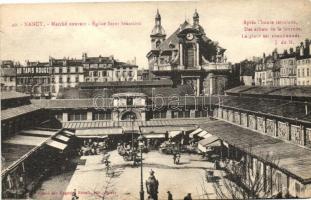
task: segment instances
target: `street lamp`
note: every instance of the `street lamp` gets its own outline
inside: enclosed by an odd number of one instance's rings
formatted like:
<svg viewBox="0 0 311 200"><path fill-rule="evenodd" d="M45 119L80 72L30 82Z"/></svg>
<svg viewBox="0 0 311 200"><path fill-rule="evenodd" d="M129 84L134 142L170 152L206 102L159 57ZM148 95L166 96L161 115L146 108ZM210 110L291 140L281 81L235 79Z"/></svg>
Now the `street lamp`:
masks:
<svg viewBox="0 0 311 200"><path fill-rule="evenodd" d="M141 133L140 136L138 138L140 148L140 152L141 162L140 161L141 166L140 164L141 170L141 180L140 195L140 200L144 200L144 196L143 181L143 161L142 152L144 143L143 143L145 138Z"/></svg>

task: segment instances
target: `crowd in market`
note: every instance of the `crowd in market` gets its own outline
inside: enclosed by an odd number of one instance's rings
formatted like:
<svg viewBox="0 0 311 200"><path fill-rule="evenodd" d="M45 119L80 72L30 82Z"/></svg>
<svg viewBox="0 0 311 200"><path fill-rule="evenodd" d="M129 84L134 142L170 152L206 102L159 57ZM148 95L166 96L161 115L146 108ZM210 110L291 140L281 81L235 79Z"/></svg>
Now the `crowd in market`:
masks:
<svg viewBox="0 0 311 200"><path fill-rule="evenodd" d="M78 153L80 156L97 155L101 153L104 150L108 148L108 145L106 141L104 140L100 141L93 139L88 139L84 140L83 139L83 144L81 148L80 148Z"/></svg>

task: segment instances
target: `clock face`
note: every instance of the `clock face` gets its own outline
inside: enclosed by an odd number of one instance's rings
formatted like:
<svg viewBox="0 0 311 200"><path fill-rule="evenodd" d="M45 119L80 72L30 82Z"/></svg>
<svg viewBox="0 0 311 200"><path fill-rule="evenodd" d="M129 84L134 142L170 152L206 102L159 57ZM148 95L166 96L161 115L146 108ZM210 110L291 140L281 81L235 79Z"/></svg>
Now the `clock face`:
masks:
<svg viewBox="0 0 311 200"><path fill-rule="evenodd" d="M192 33L187 33L186 37L187 39L188 40L192 40L194 37Z"/></svg>

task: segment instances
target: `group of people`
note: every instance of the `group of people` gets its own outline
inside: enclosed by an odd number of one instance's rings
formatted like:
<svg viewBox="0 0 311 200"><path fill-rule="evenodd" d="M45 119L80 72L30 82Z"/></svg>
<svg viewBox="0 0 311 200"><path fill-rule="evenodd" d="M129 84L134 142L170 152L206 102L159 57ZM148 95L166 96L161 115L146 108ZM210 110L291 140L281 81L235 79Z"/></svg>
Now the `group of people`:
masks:
<svg viewBox="0 0 311 200"><path fill-rule="evenodd" d="M117 148L118 154L124 158L124 160L129 161L133 161L133 165L135 166L139 164L140 160L139 156L138 155L138 150L134 147L133 149L132 146L129 144L127 144L125 143L121 145L121 143L118 143Z"/></svg>
<svg viewBox="0 0 311 200"><path fill-rule="evenodd" d="M103 150L107 149L107 145L106 141L101 141L99 142L95 140L89 139L90 140L85 140L84 139L83 144L78 153L81 156L93 155L97 155L100 154Z"/></svg>
<svg viewBox="0 0 311 200"><path fill-rule="evenodd" d="M188 193L184 198L184 200L192 200L191 193ZM167 199L169 200L173 200L173 196L171 192L169 191L167 191L168 197Z"/></svg>

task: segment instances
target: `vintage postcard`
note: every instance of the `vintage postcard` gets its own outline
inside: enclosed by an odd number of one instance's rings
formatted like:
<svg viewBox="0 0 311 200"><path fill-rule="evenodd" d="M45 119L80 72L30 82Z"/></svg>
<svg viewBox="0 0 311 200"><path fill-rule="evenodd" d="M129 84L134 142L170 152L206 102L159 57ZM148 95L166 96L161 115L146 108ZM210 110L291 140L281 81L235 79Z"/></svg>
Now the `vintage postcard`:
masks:
<svg viewBox="0 0 311 200"><path fill-rule="evenodd" d="M1 111L1 199L73 200L154 200L311 198L311 0L202 0L196 1L102 2L66 3L0 4Z"/></svg>

